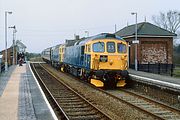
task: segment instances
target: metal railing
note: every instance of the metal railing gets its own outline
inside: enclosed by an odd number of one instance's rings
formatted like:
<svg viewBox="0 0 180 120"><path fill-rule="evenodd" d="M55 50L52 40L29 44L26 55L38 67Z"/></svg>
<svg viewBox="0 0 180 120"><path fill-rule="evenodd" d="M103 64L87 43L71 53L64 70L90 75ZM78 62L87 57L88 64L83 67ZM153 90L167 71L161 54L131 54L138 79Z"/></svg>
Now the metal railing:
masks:
<svg viewBox="0 0 180 120"><path fill-rule="evenodd" d="M173 70L173 75L171 76L178 77L180 78L180 64L175 64Z"/></svg>
<svg viewBox="0 0 180 120"><path fill-rule="evenodd" d="M180 77L180 64L167 64L157 63L153 64L149 63L147 64L138 64L138 71L141 71L153 73L157 74L168 75L176 77ZM133 69L135 68L135 65L133 64L132 63L129 67Z"/></svg>
<svg viewBox="0 0 180 120"><path fill-rule="evenodd" d="M0 72L1 74L4 70L5 72L5 64L4 63L0 63Z"/></svg>

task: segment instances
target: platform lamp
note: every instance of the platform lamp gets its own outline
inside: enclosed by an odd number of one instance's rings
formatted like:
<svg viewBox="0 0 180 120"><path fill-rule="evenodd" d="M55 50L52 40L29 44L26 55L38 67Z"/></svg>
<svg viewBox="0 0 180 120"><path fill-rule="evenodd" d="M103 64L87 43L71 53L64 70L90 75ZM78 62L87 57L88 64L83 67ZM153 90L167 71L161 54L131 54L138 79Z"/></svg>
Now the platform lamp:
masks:
<svg viewBox="0 0 180 120"><path fill-rule="evenodd" d="M7 58L7 16L8 14L12 14L13 13L9 11L5 11L5 71L8 71L8 67Z"/></svg>
<svg viewBox="0 0 180 120"><path fill-rule="evenodd" d="M14 26L10 27L7 28L12 28L13 30L13 65L15 65L15 54L14 56L15 52L15 35L17 31L16 28L15 24Z"/></svg>
<svg viewBox="0 0 180 120"><path fill-rule="evenodd" d="M136 40L132 41L135 45L135 70L137 71L138 70L137 59L137 45L139 42L137 38L137 12L132 12L131 15L135 15L135 22L136 20L135 29L135 39Z"/></svg>

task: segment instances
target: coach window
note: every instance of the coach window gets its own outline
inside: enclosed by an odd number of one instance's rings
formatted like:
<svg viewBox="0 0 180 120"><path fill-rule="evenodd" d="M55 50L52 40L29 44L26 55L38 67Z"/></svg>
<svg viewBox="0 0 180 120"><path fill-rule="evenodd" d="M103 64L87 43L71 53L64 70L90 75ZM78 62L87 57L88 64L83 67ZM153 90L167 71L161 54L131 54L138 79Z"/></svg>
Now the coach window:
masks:
<svg viewBox="0 0 180 120"><path fill-rule="evenodd" d="M98 43L94 43L93 46L93 52L104 52L104 42L96 42Z"/></svg>
<svg viewBox="0 0 180 120"><path fill-rule="evenodd" d="M118 43L118 52L121 53L126 53L126 45L121 43Z"/></svg>
<svg viewBox="0 0 180 120"><path fill-rule="evenodd" d="M107 52L110 53L114 53L115 51L115 43L113 42L107 42Z"/></svg>

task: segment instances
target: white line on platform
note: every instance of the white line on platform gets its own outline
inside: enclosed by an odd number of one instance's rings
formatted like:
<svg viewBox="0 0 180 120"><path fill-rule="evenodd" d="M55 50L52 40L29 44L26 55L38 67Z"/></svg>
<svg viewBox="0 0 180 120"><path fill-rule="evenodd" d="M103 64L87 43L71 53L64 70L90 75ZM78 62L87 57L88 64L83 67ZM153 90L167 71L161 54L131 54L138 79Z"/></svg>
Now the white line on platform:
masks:
<svg viewBox="0 0 180 120"><path fill-rule="evenodd" d="M175 88L180 88L180 85L178 84L167 82L159 80L154 79L141 76L130 74L129 73L130 76L138 78L145 80L151 81L154 82L161 84L163 84L167 86L169 86Z"/></svg>
<svg viewBox="0 0 180 120"><path fill-rule="evenodd" d="M52 115L54 119L54 120L58 120L58 119L53 110L46 97L38 82L33 72L32 71L32 70L29 63L28 64L28 65L33 76L37 84L44 99Z"/></svg>

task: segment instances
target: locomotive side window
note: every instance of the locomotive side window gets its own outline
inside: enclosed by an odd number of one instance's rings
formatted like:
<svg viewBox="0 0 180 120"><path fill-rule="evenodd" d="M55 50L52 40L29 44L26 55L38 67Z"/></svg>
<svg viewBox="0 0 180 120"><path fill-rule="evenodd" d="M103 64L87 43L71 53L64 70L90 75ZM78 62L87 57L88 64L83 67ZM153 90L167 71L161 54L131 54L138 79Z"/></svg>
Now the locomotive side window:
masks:
<svg viewBox="0 0 180 120"><path fill-rule="evenodd" d="M115 43L113 42L107 42L107 52L112 53L116 52L115 51Z"/></svg>
<svg viewBox="0 0 180 120"><path fill-rule="evenodd" d="M91 52L91 45L89 43L88 48L88 52Z"/></svg>
<svg viewBox="0 0 180 120"><path fill-rule="evenodd" d="M85 46L81 46L81 55L83 55L85 51Z"/></svg>
<svg viewBox="0 0 180 120"><path fill-rule="evenodd" d="M118 43L118 52L121 53L126 53L126 45L121 43Z"/></svg>
<svg viewBox="0 0 180 120"><path fill-rule="evenodd" d="M93 46L93 52L104 52L104 42L96 42L98 43L94 43Z"/></svg>

